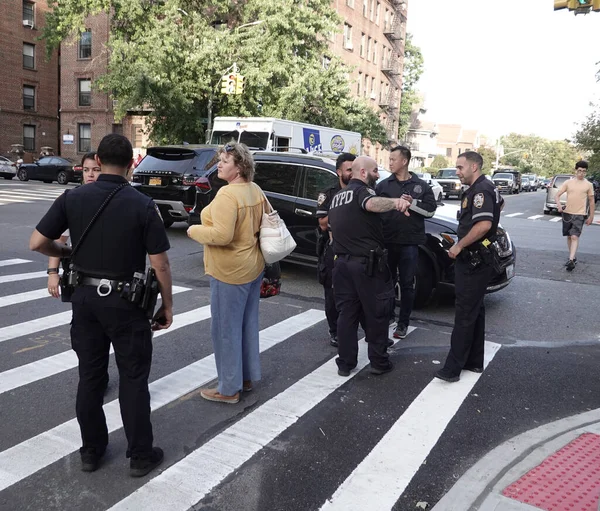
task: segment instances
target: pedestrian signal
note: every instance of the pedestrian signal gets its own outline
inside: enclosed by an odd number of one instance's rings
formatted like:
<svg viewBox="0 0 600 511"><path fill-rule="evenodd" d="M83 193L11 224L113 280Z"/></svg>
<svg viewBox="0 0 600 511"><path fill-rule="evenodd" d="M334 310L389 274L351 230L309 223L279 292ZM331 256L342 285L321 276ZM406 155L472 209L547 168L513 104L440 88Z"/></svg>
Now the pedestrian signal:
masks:
<svg viewBox="0 0 600 511"><path fill-rule="evenodd" d="M244 83L245 77L239 74L238 74L236 78L236 81L235 94L242 94L244 89Z"/></svg>

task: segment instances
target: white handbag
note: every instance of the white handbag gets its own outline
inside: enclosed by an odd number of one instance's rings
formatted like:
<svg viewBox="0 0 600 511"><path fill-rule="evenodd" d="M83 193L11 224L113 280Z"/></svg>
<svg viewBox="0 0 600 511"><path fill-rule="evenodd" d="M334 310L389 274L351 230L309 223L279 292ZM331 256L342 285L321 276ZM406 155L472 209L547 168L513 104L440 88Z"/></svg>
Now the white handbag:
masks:
<svg viewBox="0 0 600 511"><path fill-rule="evenodd" d="M296 247L296 243L291 235L284 222L273 208L265 195L263 194L265 201L261 223L259 236L260 248L266 263L271 264L281 260L289 255ZM266 212L267 206L270 211Z"/></svg>

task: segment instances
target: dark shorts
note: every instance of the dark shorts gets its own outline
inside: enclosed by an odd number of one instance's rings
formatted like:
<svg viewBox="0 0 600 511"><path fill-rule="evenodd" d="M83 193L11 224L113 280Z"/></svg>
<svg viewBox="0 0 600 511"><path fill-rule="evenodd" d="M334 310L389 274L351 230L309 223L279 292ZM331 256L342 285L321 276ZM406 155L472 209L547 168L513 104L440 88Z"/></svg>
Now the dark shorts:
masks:
<svg viewBox="0 0 600 511"><path fill-rule="evenodd" d="M563 236L575 236L580 237L585 219L585 215L574 215L566 213L563 213L562 220L562 230Z"/></svg>

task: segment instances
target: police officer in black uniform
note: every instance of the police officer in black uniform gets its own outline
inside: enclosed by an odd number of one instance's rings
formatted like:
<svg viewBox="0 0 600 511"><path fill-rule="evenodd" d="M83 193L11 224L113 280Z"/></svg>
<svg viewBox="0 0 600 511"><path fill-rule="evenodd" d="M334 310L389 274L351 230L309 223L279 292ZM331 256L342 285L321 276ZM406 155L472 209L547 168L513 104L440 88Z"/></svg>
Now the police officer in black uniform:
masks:
<svg viewBox="0 0 600 511"><path fill-rule="evenodd" d="M406 337L414 302L415 292L414 283L418 265L419 253L418 246L426 243L425 225L424 220L433 216L437 207L436 201L432 190L428 183L417 176L409 172L408 167L411 157L411 152L406 146L396 146L390 152L390 170L393 175L377 184L376 191L379 197L404 198L410 202L410 216L406 216L396 211L391 211L382 215L384 236L388 253L389 266L395 281L397 275L400 286L401 298L399 316L397 325L393 337L401 339ZM392 320L396 319L392 311Z"/></svg>
<svg viewBox="0 0 600 511"><path fill-rule="evenodd" d="M336 184L318 195L316 216L319 223L317 235L318 274L319 282L324 287L325 311L330 333L330 345L338 348L337 333L338 312L336 307L332 281L332 275L334 264L334 257L331 232L328 223L328 212L332 197L348 184L352 176L351 169L352 163L357 157L350 153L341 153L336 160L336 170L339 180Z"/></svg>
<svg viewBox="0 0 600 511"><path fill-rule="evenodd" d="M332 200L329 209L329 223L332 229L335 258L333 281L336 304L339 310L338 329L339 356L336 360L339 376L349 376L351 370L356 367L358 354L358 338L357 333L359 320L363 320L372 374L384 374L393 368L387 353L389 319L394 299L393 281L387 263L380 213L396 209L408 213L409 202L400 198L394 199L377 197L373 188L378 178L377 163L369 157L361 156L352 163L352 178L347 187L336 194Z"/></svg>
<svg viewBox="0 0 600 511"><path fill-rule="evenodd" d="M108 443L108 432L103 407L103 396L108 380L109 349L112 342L120 377L119 394L121 414L128 443L127 455L130 459L130 475L136 477L144 475L161 463L164 454L159 447L153 447L148 381L152 356L152 330L168 328L172 322L172 288L169 261L166 253L170 246L161 217L153 201L130 186L125 178L134 154L130 143L123 135L111 134L104 137L99 145L96 158L103 171L96 182L68 191L59 197L39 223L30 240L30 248L48 256L68 257L73 250L54 241L68 228L75 247L86 228L91 227L71 260L78 275L71 299L73 312L71 331L72 346L79 359L79 383L76 401L76 412L81 431L83 445L80 451L83 471L91 472L97 469ZM130 290L135 272L144 273L147 253L155 273L163 303L150 323L146 312L125 291ZM119 188L92 224L92 219L110 194Z"/></svg>
<svg viewBox="0 0 600 511"><path fill-rule="evenodd" d="M457 162L457 175L462 183L470 186L464 194L459 214L458 241L449 250L449 256L455 260L455 321L451 339L451 347L444 366L435 376L449 382L457 382L463 369L479 373L483 372L485 323L484 297L486 289L494 274L492 244L496 239L496 232L504 202L494 185L481 173L483 162L481 155L471 150L459 155Z"/></svg>

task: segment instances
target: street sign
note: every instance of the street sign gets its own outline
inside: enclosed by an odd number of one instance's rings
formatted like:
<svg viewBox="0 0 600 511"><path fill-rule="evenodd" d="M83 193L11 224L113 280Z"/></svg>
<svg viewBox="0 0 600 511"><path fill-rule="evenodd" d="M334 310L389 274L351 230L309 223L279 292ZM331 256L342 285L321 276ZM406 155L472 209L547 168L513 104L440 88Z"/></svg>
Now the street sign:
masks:
<svg viewBox="0 0 600 511"><path fill-rule="evenodd" d="M63 144L65 145L69 145L74 143L74 135L70 134L63 134Z"/></svg>

